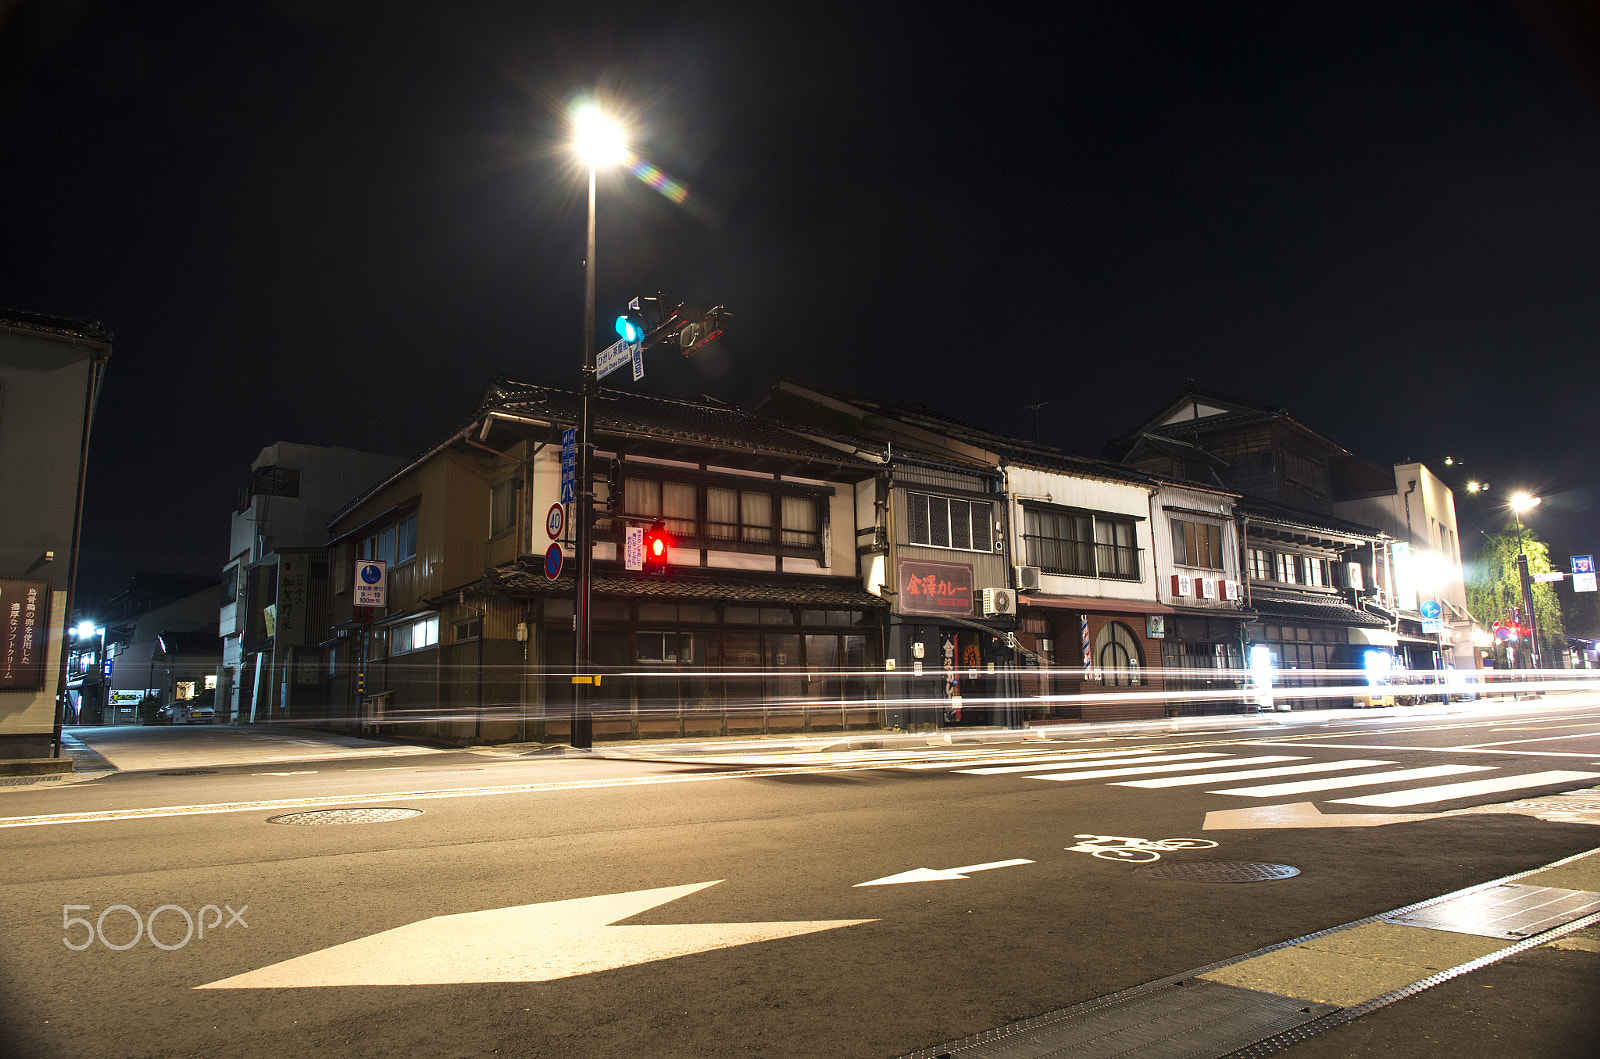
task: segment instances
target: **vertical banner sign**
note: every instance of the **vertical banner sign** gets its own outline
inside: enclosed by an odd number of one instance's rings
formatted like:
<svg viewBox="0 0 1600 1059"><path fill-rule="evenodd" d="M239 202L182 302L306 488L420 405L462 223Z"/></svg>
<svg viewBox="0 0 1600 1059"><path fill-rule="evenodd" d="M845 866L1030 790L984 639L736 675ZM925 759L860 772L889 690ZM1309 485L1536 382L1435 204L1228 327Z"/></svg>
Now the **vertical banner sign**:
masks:
<svg viewBox="0 0 1600 1059"><path fill-rule="evenodd" d="M1091 646L1089 632L1088 618L1086 614L1080 614L1080 640L1085 678L1091 677L1093 667Z"/></svg>
<svg viewBox="0 0 1600 1059"><path fill-rule="evenodd" d="M41 688L44 674L48 621L49 587L47 583L15 580L0 580L0 689L36 689Z"/></svg>
<svg viewBox="0 0 1600 1059"><path fill-rule="evenodd" d="M386 561L370 560L358 560L355 568L353 605L359 607L386 607L386 577L387 565Z"/></svg>
<svg viewBox="0 0 1600 1059"><path fill-rule="evenodd" d="M625 568L630 571L643 571L645 546L643 540L644 531L643 527L632 526L626 528L624 548Z"/></svg>
<svg viewBox="0 0 1600 1059"><path fill-rule="evenodd" d="M1572 586L1574 592L1597 592L1597 578L1593 555L1571 556Z"/></svg>
<svg viewBox="0 0 1600 1059"><path fill-rule="evenodd" d="M573 503L575 495L577 432L576 428L567 428L563 433L561 456L561 471L560 500L562 504Z"/></svg>
<svg viewBox="0 0 1600 1059"><path fill-rule="evenodd" d="M279 560L278 577L279 581L276 605L276 630L275 638L280 645L305 646L306 642L308 602L309 556L303 553L282 553Z"/></svg>

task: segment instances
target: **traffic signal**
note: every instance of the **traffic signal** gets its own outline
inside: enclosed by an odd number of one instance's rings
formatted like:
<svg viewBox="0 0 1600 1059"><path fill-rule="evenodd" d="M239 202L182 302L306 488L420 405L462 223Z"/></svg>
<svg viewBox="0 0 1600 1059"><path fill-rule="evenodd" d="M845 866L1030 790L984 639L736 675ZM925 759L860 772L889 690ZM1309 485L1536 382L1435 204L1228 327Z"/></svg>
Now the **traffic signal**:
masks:
<svg viewBox="0 0 1600 1059"><path fill-rule="evenodd" d="M625 342L632 344L641 343L648 332L648 326L642 314L636 309L632 308L617 317L615 325L616 332Z"/></svg>
<svg viewBox="0 0 1600 1059"><path fill-rule="evenodd" d="M690 356L721 336L725 327L726 319L731 315L725 308L718 306L700 315L682 327L677 333L678 344L684 356Z"/></svg>
<svg viewBox="0 0 1600 1059"><path fill-rule="evenodd" d="M663 522L658 521L646 529L644 535L644 573L662 575L669 571L669 551L672 545L672 538Z"/></svg>

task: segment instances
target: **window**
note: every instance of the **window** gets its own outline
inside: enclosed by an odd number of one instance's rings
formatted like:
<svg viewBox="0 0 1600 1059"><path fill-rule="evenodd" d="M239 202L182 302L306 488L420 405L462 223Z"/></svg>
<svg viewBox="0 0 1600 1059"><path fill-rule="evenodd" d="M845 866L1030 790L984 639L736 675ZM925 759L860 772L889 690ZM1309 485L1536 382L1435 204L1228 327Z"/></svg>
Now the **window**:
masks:
<svg viewBox="0 0 1600 1059"><path fill-rule="evenodd" d="M906 492L906 523L908 544L982 552L993 552L993 511L989 501L976 501Z"/></svg>
<svg viewBox="0 0 1600 1059"><path fill-rule="evenodd" d="M1275 579L1287 584L1293 584L1297 582L1296 569L1298 562L1298 557L1289 553L1276 553Z"/></svg>
<svg viewBox="0 0 1600 1059"><path fill-rule="evenodd" d="M395 655L436 646L438 641L439 620L436 614L392 627L390 631L390 653Z"/></svg>
<svg viewBox="0 0 1600 1059"><path fill-rule="evenodd" d="M1327 560L1321 558L1309 556L1304 556L1301 563L1302 571L1302 583L1309 586L1327 586L1329 581Z"/></svg>
<svg viewBox="0 0 1600 1059"><path fill-rule="evenodd" d="M203 686L204 690L215 690L218 685L218 677L213 673L212 675L207 675L202 678Z"/></svg>
<svg viewBox="0 0 1600 1059"><path fill-rule="evenodd" d="M365 538L359 546L357 558L363 560L380 560L392 566L412 560L416 555L417 533L417 516L413 514L395 524L385 527L375 535Z"/></svg>
<svg viewBox="0 0 1600 1059"><path fill-rule="evenodd" d="M1264 549L1256 548L1249 548L1249 577L1255 580L1274 580L1273 553Z"/></svg>
<svg viewBox="0 0 1600 1059"><path fill-rule="evenodd" d="M734 483L724 478L711 483L678 482L631 476L624 479L622 516L630 520L662 520L675 538L768 553L819 553L822 549L821 496L758 487L762 480Z"/></svg>
<svg viewBox="0 0 1600 1059"><path fill-rule="evenodd" d="M497 536L512 529L515 522L515 506L516 478L509 478L491 488L490 499L490 536Z"/></svg>
<svg viewBox="0 0 1600 1059"><path fill-rule="evenodd" d="M469 620L454 623L453 630L453 642L459 642L479 639L481 636L482 622L481 618L474 618Z"/></svg>
<svg viewBox="0 0 1600 1059"><path fill-rule="evenodd" d="M237 603L240 566L234 565L224 571L221 582L221 595L220 604L224 607Z"/></svg>
<svg viewBox="0 0 1600 1059"><path fill-rule="evenodd" d="M692 665L695 661L695 640L699 634L674 632L640 631L636 638L636 660L642 663L662 663L682 665Z"/></svg>
<svg viewBox="0 0 1600 1059"><path fill-rule="evenodd" d="M270 496L299 497L300 470L271 466L256 469L250 478L238 491L235 508L235 512L243 512L249 508L254 496Z"/></svg>
<svg viewBox="0 0 1600 1059"><path fill-rule="evenodd" d="M174 698L179 701L187 701L196 698L196 686L194 681L179 681L175 683Z"/></svg>
<svg viewBox="0 0 1600 1059"><path fill-rule="evenodd" d="M1131 629L1121 622L1110 622L1100 632L1096 640L1095 655L1100 673L1100 683L1105 686L1135 686L1143 684L1140 649Z"/></svg>
<svg viewBox="0 0 1600 1059"><path fill-rule="evenodd" d="M1223 561L1222 538L1223 526L1173 518L1171 522L1174 551L1174 560L1177 564L1214 570L1224 570Z"/></svg>
<svg viewBox="0 0 1600 1059"><path fill-rule="evenodd" d="M1024 542L1028 563L1048 573L1138 580L1140 573L1135 523L1129 520L1086 513L1047 511L1029 507L1024 509Z"/></svg>

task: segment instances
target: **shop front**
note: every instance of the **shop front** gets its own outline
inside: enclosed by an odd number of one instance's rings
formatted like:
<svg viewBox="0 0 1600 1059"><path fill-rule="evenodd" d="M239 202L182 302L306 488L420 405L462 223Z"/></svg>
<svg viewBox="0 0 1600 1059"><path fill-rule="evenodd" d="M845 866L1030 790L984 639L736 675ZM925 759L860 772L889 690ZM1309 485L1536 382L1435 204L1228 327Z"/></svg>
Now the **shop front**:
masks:
<svg viewBox="0 0 1600 1059"><path fill-rule="evenodd" d="M1041 659L1037 677L1029 669L1027 680L1037 679L1040 693L1024 704L1031 724L1048 724L1069 721L1097 722L1165 717L1163 662L1163 644L1172 607L1150 601L1101 598L1027 595L1021 598L1019 644Z"/></svg>

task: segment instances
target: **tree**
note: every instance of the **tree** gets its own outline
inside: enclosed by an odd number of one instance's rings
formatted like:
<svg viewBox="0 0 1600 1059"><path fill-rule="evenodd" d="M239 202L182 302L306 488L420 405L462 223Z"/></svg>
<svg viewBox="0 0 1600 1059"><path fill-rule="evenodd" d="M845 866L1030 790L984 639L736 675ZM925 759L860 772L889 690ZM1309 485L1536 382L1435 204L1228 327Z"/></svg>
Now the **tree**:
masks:
<svg viewBox="0 0 1600 1059"><path fill-rule="evenodd" d="M1497 533L1489 535L1466 570L1466 600L1472 616L1485 627L1510 618L1514 607L1520 611L1523 601L1518 563L1518 530L1514 521L1508 523ZM1559 657L1565 645L1561 607L1553 583L1532 583L1531 588L1539 635L1540 656L1548 662ZM1521 550L1527 557L1530 576L1551 571L1547 546L1525 527L1521 531Z"/></svg>

